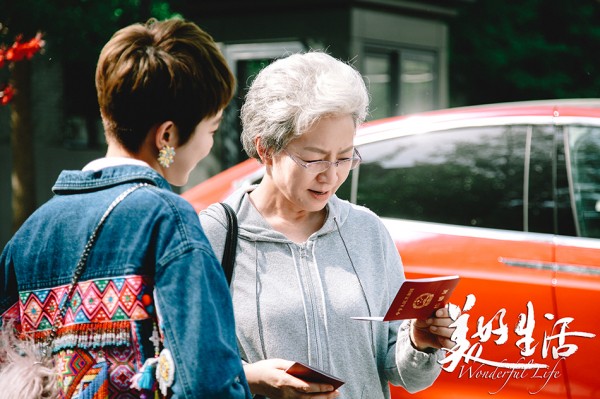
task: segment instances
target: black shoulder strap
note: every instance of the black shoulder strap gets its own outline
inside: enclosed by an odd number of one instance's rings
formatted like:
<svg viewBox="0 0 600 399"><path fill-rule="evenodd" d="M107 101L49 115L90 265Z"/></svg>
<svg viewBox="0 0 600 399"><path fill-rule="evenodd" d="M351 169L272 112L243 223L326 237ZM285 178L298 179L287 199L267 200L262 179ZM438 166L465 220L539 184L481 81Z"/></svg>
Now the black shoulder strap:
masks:
<svg viewBox="0 0 600 399"><path fill-rule="evenodd" d="M237 217L234 210L227 204L221 203L227 216L227 220L228 228L222 260L222 266L229 285L231 283L235 261L237 245L238 229Z"/></svg>

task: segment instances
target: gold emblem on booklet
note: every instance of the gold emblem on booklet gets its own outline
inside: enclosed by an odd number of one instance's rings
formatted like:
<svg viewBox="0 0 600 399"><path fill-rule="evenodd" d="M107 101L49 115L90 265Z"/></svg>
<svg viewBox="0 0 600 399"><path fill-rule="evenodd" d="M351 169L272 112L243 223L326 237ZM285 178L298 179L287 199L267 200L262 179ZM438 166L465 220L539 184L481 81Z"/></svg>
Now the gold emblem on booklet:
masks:
<svg viewBox="0 0 600 399"><path fill-rule="evenodd" d="M438 277L415 279L406 279L400 287L385 316L381 317L351 317L356 320L379 321L388 321L410 319L426 319L432 316L436 310L445 306L448 302L452 293L459 281L459 276L454 275Z"/></svg>
<svg viewBox="0 0 600 399"><path fill-rule="evenodd" d="M429 305L433 299L434 295L433 293L425 293L420 295L414 300L413 305L412 305L414 309L420 309Z"/></svg>

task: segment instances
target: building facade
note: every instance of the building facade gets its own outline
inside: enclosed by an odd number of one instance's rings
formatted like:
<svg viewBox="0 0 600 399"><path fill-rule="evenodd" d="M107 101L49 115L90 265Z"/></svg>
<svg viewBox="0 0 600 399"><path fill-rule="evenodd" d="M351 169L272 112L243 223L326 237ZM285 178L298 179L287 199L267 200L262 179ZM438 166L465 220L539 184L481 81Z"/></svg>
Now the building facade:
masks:
<svg viewBox="0 0 600 399"><path fill-rule="evenodd" d="M184 1L182 13L186 19L194 20L218 41L238 81L237 93L227 111L211 155L201 162L181 191L246 158L239 141L239 110L247 87L256 73L274 59L300 51L321 50L352 64L364 75L371 95L370 119L448 107L448 20L456 15L455 7L465 0L435 1L370 0L257 0L252 2L236 0L201 1ZM36 176L36 202L40 205L52 196L51 187L61 170L80 168L91 160L104 155L105 147L101 124L96 112L82 112L76 107L66 107L64 97L71 94L65 91L65 67L59 62L42 55L33 59L33 124L35 143L35 157L30 161ZM0 208L0 246L4 246L11 234L11 180L10 121L7 106L0 110Z"/></svg>

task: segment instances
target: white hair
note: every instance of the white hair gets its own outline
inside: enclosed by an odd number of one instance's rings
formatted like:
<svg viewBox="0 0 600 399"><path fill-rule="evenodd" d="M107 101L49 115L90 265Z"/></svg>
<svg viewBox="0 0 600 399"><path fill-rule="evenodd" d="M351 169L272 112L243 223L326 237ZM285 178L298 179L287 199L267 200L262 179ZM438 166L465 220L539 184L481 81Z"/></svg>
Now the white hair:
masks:
<svg viewBox="0 0 600 399"><path fill-rule="evenodd" d="M35 344L31 338L18 339L15 335L12 321L7 321L0 329L0 377L2 393L0 397L7 398L30 398L49 399L58 397L57 374L51 358L42 356L39 345Z"/></svg>
<svg viewBox="0 0 600 399"><path fill-rule="evenodd" d="M311 51L312 52L294 54L275 61L258 73L249 90L241 110L241 116L243 129L241 138L244 149L249 156L260 160L255 144L255 138L260 137L261 148L276 153L284 149L290 141L304 133L323 117L342 115L352 115L356 127L366 119L369 97L362 75L353 67L323 52Z"/></svg>

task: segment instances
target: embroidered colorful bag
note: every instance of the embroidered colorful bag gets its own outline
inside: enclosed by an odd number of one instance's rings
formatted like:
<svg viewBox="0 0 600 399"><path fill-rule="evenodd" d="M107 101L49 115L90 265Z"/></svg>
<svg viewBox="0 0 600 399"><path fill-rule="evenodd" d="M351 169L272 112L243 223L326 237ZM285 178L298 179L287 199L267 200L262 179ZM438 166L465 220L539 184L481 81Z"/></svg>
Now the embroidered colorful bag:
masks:
<svg viewBox="0 0 600 399"><path fill-rule="evenodd" d="M58 397L57 376L52 355L52 344L66 314L68 305L75 290L77 283L85 268L86 262L97 236L107 217L118 204L134 191L149 184L141 183L128 189L119 195L110 205L104 213L90 236L73 274L69 290L47 339L40 344L35 344L31 338L19 338L13 323L5 323L0 331L0 399L53 399ZM80 396L80 399L90 398L108 398L107 382L107 370L100 370L97 379L86 389L84 397ZM98 365L106 369L105 365Z"/></svg>

